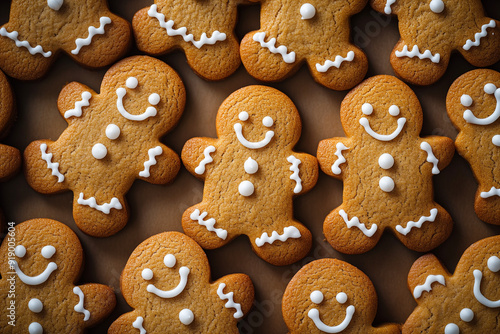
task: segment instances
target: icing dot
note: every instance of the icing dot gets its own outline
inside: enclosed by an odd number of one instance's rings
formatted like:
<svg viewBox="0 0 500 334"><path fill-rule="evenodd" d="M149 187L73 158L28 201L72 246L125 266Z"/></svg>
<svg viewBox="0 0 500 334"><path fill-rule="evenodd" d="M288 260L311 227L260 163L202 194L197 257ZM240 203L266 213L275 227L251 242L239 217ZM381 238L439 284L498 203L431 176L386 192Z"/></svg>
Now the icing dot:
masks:
<svg viewBox="0 0 500 334"><path fill-rule="evenodd" d="M26 252L26 248L24 246L20 245L16 246L16 247L14 252L17 257L21 258L25 256Z"/></svg>
<svg viewBox="0 0 500 334"><path fill-rule="evenodd" d="M56 11L57 11L61 8L63 4L63 0L47 0L47 3L49 7L50 8Z"/></svg>
<svg viewBox="0 0 500 334"><path fill-rule="evenodd" d="M43 333L43 329L42 327L39 323L35 322L34 322L30 324L28 329L29 333L30 334L41 334Z"/></svg>
<svg viewBox="0 0 500 334"><path fill-rule="evenodd" d="M495 84L489 83L484 86L484 91L488 94L494 94L496 90L496 86L494 85Z"/></svg>
<svg viewBox="0 0 500 334"><path fill-rule="evenodd" d="M43 306L42 302L38 299L36 298L34 298L29 301L28 306L29 310L35 313L39 313L43 310Z"/></svg>
<svg viewBox="0 0 500 334"><path fill-rule="evenodd" d="M47 259L51 258L55 253L56 251L55 247L49 245L44 247L43 247L41 251L42 256Z"/></svg>
<svg viewBox="0 0 500 334"><path fill-rule="evenodd" d="M136 88L138 84L138 80L134 77L129 77L126 81L126 87L131 89L135 89Z"/></svg>
<svg viewBox="0 0 500 334"><path fill-rule="evenodd" d="M444 7L444 2L441 0L432 0L430 4L430 8L432 12L439 14L439 13L443 12L445 5Z"/></svg>
<svg viewBox="0 0 500 334"><path fill-rule="evenodd" d="M470 107L472 105L473 101L471 97L469 95L465 94L463 95L462 95L460 99L461 103L464 107Z"/></svg>
<svg viewBox="0 0 500 334"><path fill-rule="evenodd" d="M306 3L302 5L300 9L301 18L304 20L311 19L315 16L316 12L316 11L315 7L311 4L310 3Z"/></svg>
<svg viewBox="0 0 500 334"><path fill-rule="evenodd" d="M459 328L456 324L452 323L446 325L444 333L447 334L459 334Z"/></svg>
<svg viewBox="0 0 500 334"><path fill-rule="evenodd" d="M151 106L146 108L146 112L145 113L151 117L152 116L156 116L157 112L156 108Z"/></svg>
<svg viewBox="0 0 500 334"><path fill-rule="evenodd" d="M192 311L188 309L184 309L179 312L179 319L183 325L190 325L194 320L194 315Z"/></svg>
<svg viewBox="0 0 500 334"><path fill-rule="evenodd" d="M245 162L244 165L244 169L246 173L251 174L255 174L258 170L258 163L253 159L249 157Z"/></svg>
<svg viewBox="0 0 500 334"><path fill-rule="evenodd" d="M240 194L246 197L247 197L253 194L254 190L254 185L249 181L243 181L239 184L238 189Z"/></svg>
<svg viewBox="0 0 500 334"><path fill-rule="evenodd" d="M106 128L105 133L108 139L114 140L118 138L120 134L120 129L117 125L113 124L109 124Z"/></svg>
<svg viewBox="0 0 500 334"><path fill-rule="evenodd" d="M274 122L272 118L268 116L264 117L262 122L264 126L269 127L271 127L272 126Z"/></svg>
<svg viewBox="0 0 500 334"><path fill-rule="evenodd" d="M170 268L174 267L176 263L176 259L174 255L172 254L167 254L164 258L164 264L169 268Z"/></svg>
<svg viewBox="0 0 500 334"><path fill-rule="evenodd" d="M336 299L338 303L343 304L346 302L348 297L347 296L344 292L341 292L336 295Z"/></svg>
<svg viewBox="0 0 500 334"><path fill-rule="evenodd" d="M393 179L387 176L385 176L380 179L379 184L380 188L385 192L390 192L394 190L395 184Z"/></svg>
<svg viewBox="0 0 500 334"><path fill-rule="evenodd" d="M499 271L500 271L500 258L499 258L496 256L492 256L488 259L487 264L489 270L495 273Z"/></svg>
<svg viewBox="0 0 500 334"><path fill-rule="evenodd" d="M362 110L363 114L367 115L371 115L373 112L373 107L372 105L368 103L364 103L362 106Z"/></svg>
<svg viewBox="0 0 500 334"><path fill-rule="evenodd" d="M385 170L392 168L394 164L394 159L391 154L385 153L380 156L378 161L379 165L382 169L387 169Z"/></svg>
<svg viewBox="0 0 500 334"><path fill-rule="evenodd" d="M148 101L151 105L156 105L160 102L160 98L159 94L155 93L154 93L149 96Z"/></svg>
<svg viewBox="0 0 500 334"><path fill-rule="evenodd" d="M154 275L152 270L148 268L146 268L142 271L141 275L144 280L150 280L153 278L153 274Z"/></svg>
<svg viewBox="0 0 500 334"><path fill-rule="evenodd" d="M240 117L238 118L242 121L244 121L248 120L249 116L247 112L245 111L241 112L240 112L238 117Z"/></svg>
<svg viewBox="0 0 500 334"><path fill-rule="evenodd" d="M318 290L315 290L310 294L310 298L313 303L317 304L321 304L324 298L324 296L322 292Z"/></svg>
<svg viewBox="0 0 500 334"><path fill-rule="evenodd" d="M98 143L94 145L92 149L92 154L94 158L99 159L99 160L104 158L107 154L107 149L103 144L99 143Z"/></svg>
<svg viewBox="0 0 500 334"><path fill-rule="evenodd" d="M389 114L393 116L398 116L400 114L400 110L398 106L396 105L392 105L389 109Z"/></svg>
<svg viewBox="0 0 500 334"><path fill-rule="evenodd" d="M461 310L460 315L461 320L465 321L463 322L468 322L472 321L474 317L474 313L471 309L467 308L465 308Z"/></svg>
<svg viewBox="0 0 500 334"><path fill-rule="evenodd" d="M492 143L496 146L500 146L500 135L496 135L492 137Z"/></svg>

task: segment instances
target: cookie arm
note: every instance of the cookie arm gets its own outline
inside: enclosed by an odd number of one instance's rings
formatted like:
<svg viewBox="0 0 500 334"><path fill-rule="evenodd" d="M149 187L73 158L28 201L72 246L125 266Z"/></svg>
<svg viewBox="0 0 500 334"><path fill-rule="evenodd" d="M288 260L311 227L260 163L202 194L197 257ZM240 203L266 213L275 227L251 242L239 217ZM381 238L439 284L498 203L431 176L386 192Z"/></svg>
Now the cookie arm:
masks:
<svg viewBox="0 0 500 334"><path fill-rule="evenodd" d="M317 157L321 170L328 175L341 180L344 176L345 171L348 165L347 160L349 155L350 141L348 138L342 138L334 138L323 140L318 144Z"/></svg>
<svg viewBox="0 0 500 334"><path fill-rule="evenodd" d="M77 119L85 115L86 108L92 103L92 100L96 94L94 91L87 86L76 82L71 82L64 87L61 91L59 95L57 103L59 111L62 117L70 124Z"/></svg>
<svg viewBox="0 0 500 334"><path fill-rule="evenodd" d="M420 298L424 297L439 285L444 286L448 283L447 281L450 275L439 260L433 254L428 254L421 257L415 261L410 270L408 276L408 287L414 298L419 303Z"/></svg>
<svg viewBox="0 0 500 334"><path fill-rule="evenodd" d="M318 177L318 165L317 160L314 156L304 153L294 153L287 158L290 165L290 177L293 181L296 175L294 166L292 156L301 161L297 167L299 172L298 177L301 182L300 192L294 193L297 195L306 193L314 187L317 181ZM294 190L297 189L297 182L294 182Z"/></svg>
<svg viewBox="0 0 500 334"><path fill-rule="evenodd" d="M455 146L452 139L447 137L435 136L430 136L422 139L421 145L421 149L425 150L427 148L424 142L428 143L432 151L432 154L436 157L438 161L437 166L439 170L441 170L448 166L452 159L454 155L455 150ZM429 158L429 152L428 154L428 160Z"/></svg>
<svg viewBox="0 0 500 334"><path fill-rule="evenodd" d="M107 286L99 284L87 284L75 287L75 289L80 289L83 294L83 309L87 310L91 315L85 323L86 327L96 324L109 315L116 305L116 298L112 289ZM82 310L81 305L77 304L75 307L75 311ZM79 303L81 303L81 299L79 296ZM80 293L74 291L75 294Z"/></svg>
<svg viewBox="0 0 500 334"><path fill-rule="evenodd" d="M184 146L181 153L181 158L184 165L189 172L199 178L204 179L207 174L210 173L211 169L214 164L214 156L218 154L217 149L218 149L217 140L212 138L200 137L194 138L187 141Z"/></svg>
<svg viewBox="0 0 500 334"><path fill-rule="evenodd" d="M163 144L154 145L144 153L145 160L140 162L141 170L139 173L139 178L153 184L165 184L171 182L175 177L180 169L180 159L176 152Z"/></svg>
<svg viewBox="0 0 500 334"><path fill-rule="evenodd" d="M224 305L232 300L226 295L233 292L232 301L237 304L240 306L227 308L234 314L233 317L238 320L242 319L247 314L251 308L254 300L254 287L250 277L244 274L231 274L221 278L212 284L212 289L215 290L221 301L221 305ZM241 308L241 313L237 312Z"/></svg>
<svg viewBox="0 0 500 334"><path fill-rule="evenodd" d="M19 150L13 147L5 145L0 145L0 181L3 181L11 177L18 171L21 164L21 158Z"/></svg>

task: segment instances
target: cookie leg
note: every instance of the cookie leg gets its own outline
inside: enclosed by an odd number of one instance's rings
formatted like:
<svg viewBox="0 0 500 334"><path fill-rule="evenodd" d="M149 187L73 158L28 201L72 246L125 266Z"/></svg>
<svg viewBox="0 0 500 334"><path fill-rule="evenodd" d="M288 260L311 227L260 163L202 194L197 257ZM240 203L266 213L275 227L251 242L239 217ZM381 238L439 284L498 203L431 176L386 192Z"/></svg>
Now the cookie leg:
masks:
<svg viewBox="0 0 500 334"><path fill-rule="evenodd" d="M290 221L262 229L256 233L249 234L249 238L254 252L262 259L274 265L282 266L291 264L305 257L310 250L312 242L312 236L310 231L303 225L295 221Z"/></svg>
<svg viewBox="0 0 500 334"><path fill-rule="evenodd" d="M107 334L137 334L147 332L147 321L145 321L143 317L141 317L137 311L133 311L122 315L112 323L108 330Z"/></svg>
<svg viewBox="0 0 500 334"><path fill-rule="evenodd" d="M375 225L368 222L360 222L360 219L350 214L345 205L342 205L330 213L325 219L323 229L324 234L327 240L334 249L340 252L348 254L359 254L367 252L376 245L382 234L382 230Z"/></svg>
<svg viewBox="0 0 500 334"><path fill-rule="evenodd" d="M451 217L446 210L434 202L432 208L426 212L422 212L422 217L415 217L414 221L404 222L400 225L397 225L395 233L397 238L409 249L420 252L426 252L431 250L438 246L448 238L452 230L453 222Z"/></svg>
<svg viewBox="0 0 500 334"><path fill-rule="evenodd" d="M487 198L482 198L479 191L475 199L475 205L474 205L477 216L483 221L495 225L500 225L500 196L494 196Z"/></svg>
<svg viewBox="0 0 500 334"><path fill-rule="evenodd" d="M483 67L492 65L500 60L500 22L492 20L483 25L483 30L479 30L478 32L485 31L487 35L476 40L475 36L470 36L463 46L458 48L459 51L468 62L477 67ZM495 27L491 28L494 23Z"/></svg>
<svg viewBox="0 0 500 334"><path fill-rule="evenodd" d="M202 248L209 249L213 249L221 247L233 239L237 235L230 235L227 230L222 227L212 215L211 211L207 208L210 206L200 203L187 209L182 216L182 224L184 232L198 243Z"/></svg>

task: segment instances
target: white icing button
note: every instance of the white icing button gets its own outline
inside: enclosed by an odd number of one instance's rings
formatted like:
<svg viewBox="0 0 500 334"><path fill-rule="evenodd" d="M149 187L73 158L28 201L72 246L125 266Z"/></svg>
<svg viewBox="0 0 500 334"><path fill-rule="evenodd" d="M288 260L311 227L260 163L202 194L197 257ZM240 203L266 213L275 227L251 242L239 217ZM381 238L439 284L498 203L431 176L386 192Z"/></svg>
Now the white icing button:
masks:
<svg viewBox="0 0 500 334"><path fill-rule="evenodd" d="M463 322L468 322L472 321L474 317L474 313L471 309L467 308L465 308L461 310L460 315L461 320L465 321Z"/></svg>
<svg viewBox="0 0 500 334"><path fill-rule="evenodd" d="M43 310L43 306L42 302L38 299L36 298L34 298L29 301L28 306L29 310L35 313L39 313Z"/></svg>
<svg viewBox="0 0 500 334"><path fill-rule="evenodd" d="M336 299L338 303L342 304L346 303L348 297L347 297L346 293L342 292L341 292L336 295Z"/></svg>
<svg viewBox="0 0 500 334"><path fill-rule="evenodd" d="M180 311L179 315L179 319L183 325L190 325L194 320L194 315L192 311L188 309L184 309Z"/></svg>
<svg viewBox="0 0 500 334"><path fill-rule="evenodd" d="M316 304L321 304L324 298L324 296L322 292L318 290L314 290L310 295L310 298L313 303Z"/></svg>
<svg viewBox="0 0 500 334"><path fill-rule="evenodd" d="M446 325L444 333L447 334L459 334L459 328L456 324L452 323Z"/></svg>
<svg viewBox="0 0 500 334"><path fill-rule="evenodd" d="M470 107L472 105L473 101L471 97L469 95L465 94L463 95L462 95L460 99L461 103L464 107Z"/></svg>
<svg viewBox="0 0 500 334"><path fill-rule="evenodd" d="M367 115L371 115L373 112L373 107L372 105L368 103L364 103L362 106L362 110L363 114Z"/></svg>
<svg viewBox="0 0 500 334"><path fill-rule="evenodd" d="M243 181L239 184L238 189L240 194L246 197L247 197L253 194L254 190L254 185L249 181Z"/></svg>
<svg viewBox="0 0 500 334"><path fill-rule="evenodd" d="M385 170L392 168L394 164L394 159L391 154L385 153L380 156L378 161L379 165L382 169L387 169Z"/></svg>
<svg viewBox="0 0 500 334"><path fill-rule="evenodd" d="M385 192L390 192L394 190L395 184L393 179L387 176L385 176L380 179L379 184L380 188Z"/></svg>
<svg viewBox="0 0 500 334"><path fill-rule="evenodd" d="M17 247L16 245L14 252L17 257L21 258L25 256L26 252L26 248L24 246L20 245L18 245Z"/></svg>
<svg viewBox="0 0 500 334"><path fill-rule="evenodd" d="M169 268L170 268L174 267L176 263L176 259L174 255L172 254L167 254L164 258L164 264Z"/></svg>
<svg viewBox="0 0 500 334"><path fill-rule="evenodd" d="M393 116L398 116L400 114L400 110L398 106L396 105L392 105L389 109L389 114Z"/></svg>
<svg viewBox="0 0 500 334"><path fill-rule="evenodd" d="M272 118L268 116L267 116L265 117L264 117L262 122L265 127L270 127L272 126L274 122Z"/></svg>
<svg viewBox="0 0 500 334"><path fill-rule="evenodd" d="M484 90L487 94L491 94L490 95L495 93L496 89L497 89L495 85L491 83L489 83L484 86Z"/></svg>
<svg viewBox="0 0 500 334"><path fill-rule="evenodd" d="M300 9L301 18L304 20L312 19L315 15L316 14L316 10L314 6L313 5L309 3L306 3L302 5Z"/></svg>
<svg viewBox="0 0 500 334"><path fill-rule="evenodd" d="M492 143L496 146L500 146L500 135L496 135L492 137Z"/></svg>
<svg viewBox="0 0 500 334"><path fill-rule="evenodd" d="M159 94L155 93L154 93L149 96L148 101L151 105L156 105L160 102L160 98Z"/></svg>
<svg viewBox="0 0 500 334"><path fill-rule="evenodd" d="M430 4L430 8L432 12L439 14L439 13L443 12L445 5L444 7L444 2L441 0L432 0Z"/></svg>
<svg viewBox="0 0 500 334"><path fill-rule="evenodd" d="M138 80L134 77L129 77L126 81L126 87L131 89L135 89L136 88L138 84Z"/></svg>
<svg viewBox="0 0 500 334"><path fill-rule="evenodd" d="M55 247L49 245L42 248L41 253L44 258L49 259L54 255L56 251Z"/></svg>
<svg viewBox="0 0 500 334"><path fill-rule="evenodd" d="M63 0L47 0L47 3L49 7L50 8L56 11L57 11L61 8L63 4Z"/></svg>
<svg viewBox="0 0 500 334"><path fill-rule="evenodd" d="M242 121L244 121L248 120L249 116L247 112L245 111L241 112L240 112L238 117L240 117L238 118Z"/></svg>
<svg viewBox="0 0 500 334"><path fill-rule="evenodd" d="M35 322L34 322L30 324L28 330L29 334L41 334L43 333L43 329L41 325L39 323Z"/></svg>
<svg viewBox="0 0 500 334"><path fill-rule="evenodd" d="M148 268L146 268L142 271L141 275L144 280L150 280L153 278L153 274L154 275L152 270Z"/></svg>
<svg viewBox="0 0 500 334"><path fill-rule="evenodd" d="M92 149L92 154L94 158L99 159L99 160L104 158L107 154L107 149L103 144L99 143L98 143L94 145Z"/></svg>
<svg viewBox="0 0 500 334"><path fill-rule="evenodd" d="M496 256L492 256L488 259L487 264L489 270L495 273L500 271L500 258L499 258Z"/></svg>
<svg viewBox="0 0 500 334"><path fill-rule="evenodd" d="M244 169L246 173L251 174L255 174L258 170L258 163L253 159L249 157L245 162L244 165Z"/></svg>
<svg viewBox="0 0 500 334"><path fill-rule="evenodd" d="M105 133L108 139L114 140L118 138L120 134L120 129L117 125L113 124L109 124L106 128Z"/></svg>

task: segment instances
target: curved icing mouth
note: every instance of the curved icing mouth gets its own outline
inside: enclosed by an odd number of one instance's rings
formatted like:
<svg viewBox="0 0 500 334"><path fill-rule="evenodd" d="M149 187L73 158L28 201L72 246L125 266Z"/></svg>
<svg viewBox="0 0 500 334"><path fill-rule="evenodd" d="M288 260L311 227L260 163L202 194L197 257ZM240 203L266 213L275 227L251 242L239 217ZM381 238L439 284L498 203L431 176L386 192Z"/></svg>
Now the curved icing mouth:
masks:
<svg viewBox="0 0 500 334"><path fill-rule="evenodd" d="M237 137L240 143L246 147L250 149L259 149L264 147L268 145L274 136L274 131L270 130L266 132L265 137L265 138L257 142L252 142L247 140L242 133L242 124L238 123L234 123L234 129Z"/></svg>
<svg viewBox="0 0 500 334"><path fill-rule="evenodd" d="M157 110L154 106L158 105L160 98L159 94L155 93L151 94L148 98L148 101L150 105L142 114L130 114L124 107L123 103L123 99L127 93L126 88L120 87L116 90L117 100L116 105L118 110L122 116L129 120L136 121L141 121L145 120L150 117L153 117L157 115ZM126 81L126 87L130 89L134 89L138 87L138 82L137 78L133 77L129 77Z"/></svg>
<svg viewBox="0 0 500 334"><path fill-rule="evenodd" d="M483 276L481 271L477 269L473 271L474 281L473 293L478 302L487 307L491 308L495 308L500 307L500 300L494 301L491 300L485 297L482 293L480 288L482 279Z"/></svg>
<svg viewBox="0 0 500 334"><path fill-rule="evenodd" d="M50 262L42 273L36 276L31 276L27 275L20 269L18 264L16 260L12 260L14 269L17 275L21 280L24 283L28 285L39 285L47 281L50 276L57 268L57 264L54 262Z"/></svg>
<svg viewBox="0 0 500 334"><path fill-rule="evenodd" d="M352 319L353 315L355 311L355 306L351 305L346 308L346 315L343 321L339 325L335 326L328 326L320 319L319 314L319 310L315 308L311 309L308 313L308 317L313 320L314 323L318 329L326 333L338 333L345 330L350 323Z"/></svg>
<svg viewBox="0 0 500 334"><path fill-rule="evenodd" d="M398 127L397 125L397 127L391 134L385 135L380 134L373 130L370 125L369 121L366 117L362 117L359 121L359 122L364 128L367 133L375 139L379 140L380 141L390 141L396 138L402 131L406 122L406 118L402 117L397 120Z"/></svg>
<svg viewBox="0 0 500 334"><path fill-rule="evenodd" d="M182 292L183 292L187 284L188 276L190 271L189 267L184 266L179 269L180 281L176 287L172 289L167 291L159 289L153 284L149 284L147 287L147 291L156 295L162 298L172 298L178 296Z"/></svg>
<svg viewBox="0 0 500 334"><path fill-rule="evenodd" d="M470 109L464 110L463 117L467 123L479 125L488 125L492 124L497 121L500 116L500 88L498 88L493 84L490 83L485 85L484 90L486 94L490 95L494 95L496 101L496 105L495 109L491 115L487 117L483 118L479 118L474 115ZM467 95L463 95L461 98L461 104L466 107L471 107L473 100Z"/></svg>

